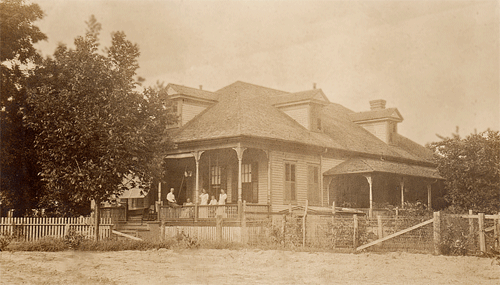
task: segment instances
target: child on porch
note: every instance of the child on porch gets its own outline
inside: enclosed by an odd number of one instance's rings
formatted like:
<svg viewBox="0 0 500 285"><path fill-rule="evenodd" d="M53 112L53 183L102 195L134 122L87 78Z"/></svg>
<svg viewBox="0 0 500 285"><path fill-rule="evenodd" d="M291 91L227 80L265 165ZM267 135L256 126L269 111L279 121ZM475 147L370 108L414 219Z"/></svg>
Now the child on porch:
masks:
<svg viewBox="0 0 500 285"><path fill-rule="evenodd" d="M218 205L218 203L216 199L214 198L216 197L212 195L211 200L209 204L210 205Z"/></svg>

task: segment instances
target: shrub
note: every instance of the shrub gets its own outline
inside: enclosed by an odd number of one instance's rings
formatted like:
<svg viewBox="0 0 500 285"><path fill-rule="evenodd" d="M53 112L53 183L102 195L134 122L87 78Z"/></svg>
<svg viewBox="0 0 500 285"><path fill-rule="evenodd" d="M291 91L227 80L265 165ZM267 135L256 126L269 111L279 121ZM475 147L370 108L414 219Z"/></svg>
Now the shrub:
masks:
<svg viewBox="0 0 500 285"><path fill-rule="evenodd" d="M65 243L63 239L59 238L51 237L44 237L41 239L36 241L24 242L13 242L9 244L6 248L6 250L13 251L39 251L52 252L68 250L69 246Z"/></svg>
<svg viewBox="0 0 500 285"><path fill-rule="evenodd" d="M6 249L8 245L12 242L13 238L13 236L8 234L2 234L4 233L0 234L0 251L2 251Z"/></svg>

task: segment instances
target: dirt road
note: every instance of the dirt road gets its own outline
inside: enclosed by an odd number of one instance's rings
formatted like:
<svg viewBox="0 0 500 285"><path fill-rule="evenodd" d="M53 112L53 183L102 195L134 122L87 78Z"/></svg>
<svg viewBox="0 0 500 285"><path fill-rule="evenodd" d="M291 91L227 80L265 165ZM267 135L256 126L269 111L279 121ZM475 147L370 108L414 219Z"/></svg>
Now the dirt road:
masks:
<svg viewBox="0 0 500 285"><path fill-rule="evenodd" d="M315 253L269 250L163 250L107 252L59 252L55 253L37 252L0 252L0 284L193 284L496 284L500 284L500 265L490 259L473 257L451 257L401 253L371 254L372 253L353 254L314 252Z"/></svg>

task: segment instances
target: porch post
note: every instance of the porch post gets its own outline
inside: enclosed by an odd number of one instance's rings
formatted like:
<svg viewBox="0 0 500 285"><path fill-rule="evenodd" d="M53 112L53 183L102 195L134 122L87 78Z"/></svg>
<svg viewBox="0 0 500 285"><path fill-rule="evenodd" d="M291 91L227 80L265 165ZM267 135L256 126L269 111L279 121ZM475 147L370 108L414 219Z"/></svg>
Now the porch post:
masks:
<svg viewBox="0 0 500 285"><path fill-rule="evenodd" d="M271 157L270 150L265 150L265 152L267 156L268 161L267 182L267 203L269 207L271 204Z"/></svg>
<svg viewBox="0 0 500 285"><path fill-rule="evenodd" d="M198 208L199 200L198 202L199 196L199 161L201 157L201 156L204 151L195 151L197 152L193 152L193 157L194 155L196 165L195 184L195 214L194 218L196 222L198 218Z"/></svg>
<svg viewBox="0 0 500 285"><path fill-rule="evenodd" d="M427 184L427 192L428 200L427 207L429 210L432 209L432 205L431 190L431 184L429 184L431 183Z"/></svg>
<svg viewBox="0 0 500 285"><path fill-rule="evenodd" d="M400 182L401 198L401 208L404 209L404 201L405 203L404 196L404 180L402 177Z"/></svg>
<svg viewBox="0 0 500 285"><path fill-rule="evenodd" d="M238 147L232 148L236 151L238 160L238 212L240 219L241 217L242 203L242 163L243 153L246 149L247 148L242 148L240 143L238 143Z"/></svg>
<svg viewBox="0 0 500 285"><path fill-rule="evenodd" d="M370 218L373 217L373 187L372 178L371 174L367 174L365 175L364 175L367 180L369 184L369 206L370 204L369 212L369 216Z"/></svg>

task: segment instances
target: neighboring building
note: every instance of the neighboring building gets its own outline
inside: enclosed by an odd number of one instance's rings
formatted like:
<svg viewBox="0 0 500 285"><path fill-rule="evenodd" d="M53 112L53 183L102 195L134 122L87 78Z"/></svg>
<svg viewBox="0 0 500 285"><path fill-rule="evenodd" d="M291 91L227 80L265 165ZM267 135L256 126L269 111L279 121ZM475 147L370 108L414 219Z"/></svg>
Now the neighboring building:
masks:
<svg viewBox="0 0 500 285"><path fill-rule="evenodd" d="M431 204L434 189L438 187L437 181L441 179L432 160L432 152L397 133L397 126L403 119L397 108L385 108L385 100L370 101L371 111L357 113L337 104L330 102L321 89L290 93L241 82L236 82L217 91L213 92L172 84L167 85L168 97L173 100L179 119L178 124L171 126L171 138L176 146L167 154L167 175L163 178L162 189L174 188L180 204L188 198L197 202L202 188L217 197L221 189L226 189L229 203L242 202L271 205L272 212L286 209L291 205L306 205L330 207L335 200L336 205L368 209L373 209L385 204L399 206L406 201L420 201ZM163 191L161 199L165 199L167 191Z"/></svg>

